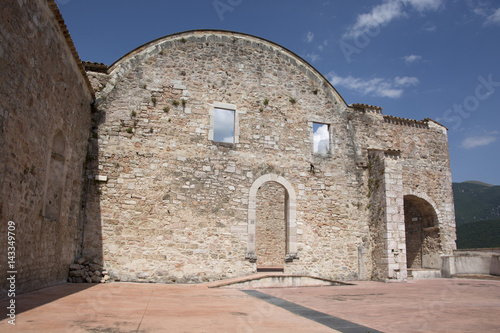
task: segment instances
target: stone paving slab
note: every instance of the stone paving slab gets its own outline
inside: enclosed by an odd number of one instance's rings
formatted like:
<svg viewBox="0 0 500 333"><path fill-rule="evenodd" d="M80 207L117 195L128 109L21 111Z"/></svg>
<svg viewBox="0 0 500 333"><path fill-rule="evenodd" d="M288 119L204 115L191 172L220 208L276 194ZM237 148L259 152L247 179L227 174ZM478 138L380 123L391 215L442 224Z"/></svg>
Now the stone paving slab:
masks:
<svg viewBox="0 0 500 333"><path fill-rule="evenodd" d="M336 332L331 328L235 289L224 289L210 288L206 285L182 285L112 283L91 286L86 284L64 284L16 296L16 326L8 325L8 318L0 321L0 332L194 332ZM260 292L315 311L359 325L386 332L500 332L500 281L452 279L437 279L388 284L373 282L358 282L354 285L344 286L288 288L261 288ZM2 318L6 318L7 298L0 301Z"/></svg>
<svg viewBox="0 0 500 333"><path fill-rule="evenodd" d="M285 309L290 312L312 320L326 326L344 333L365 333L367 332L378 333L382 332L345 320L302 306L298 304L286 301L280 298L275 297L256 290L242 290L246 293L269 303Z"/></svg>
<svg viewBox="0 0 500 333"><path fill-rule="evenodd" d="M113 332L253 332L333 332L330 328L262 301L235 289L210 289L205 285L175 285L153 284L112 283L96 285L90 288L84 284L65 284L17 296L16 301L19 305L15 327L8 324L7 319L0 321L0 332ZM0 308L6 309L7 299L0 302Z"/></svg>
<svg viewBox="0 0 500 333"><path fill-rule="evenodd" d="M326 287L311 288L261 289L265 293L325 313L362 325L386 332L500 332L500 281L453 279L434 279L413 281L402 283L356 282L356 286Z"/></svg>

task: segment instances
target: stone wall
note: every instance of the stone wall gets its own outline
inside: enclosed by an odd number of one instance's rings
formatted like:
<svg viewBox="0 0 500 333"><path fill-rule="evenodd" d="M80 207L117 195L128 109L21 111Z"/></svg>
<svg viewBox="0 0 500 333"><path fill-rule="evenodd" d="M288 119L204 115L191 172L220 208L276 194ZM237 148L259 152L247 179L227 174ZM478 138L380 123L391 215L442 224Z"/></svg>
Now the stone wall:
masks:
<svg viewBox="0 0 500 333"><path fill-rule="evenodd" d="M304 60L280 46L260 38L237 33L214 31L186 32L162 38L138 48L111 66L87 64L87 78L54 1L4 1L0 6L0 125L1 129L0 192L0 219L6 231L8 220L16 223L16 266L18 291L26 291L65 281L70 263L81 255L105 267L116 281L196 282L252 274L261 264L283 265L285 273L304 274L341 280L369 279L405 281L406 275L405 199L415 200L427 216L433 216L433 226L422 226L433 234L424 245L423 261L433 262L455 250L455 224L446 128L429 119L418 121L383 115L381 108L361 104L347 105L331 84ZM219 129L218 109L232 111L234 123L226 142L215 142ZM314 123L327 125L328 151L314 154ZM3 294L6 287L6 271L0 273ZM92 89L97 96L94 111L91 115ZM0 243L1 253L7 253L7 242Z"/></svg>
<svg viewBox="0 0 500 333"><path fill-rule="evenodd" d="M28 1L5 0L0 3L0 113L0 218L3 238L0 247L3 263L7 261L7 221L15 221L15 252L16 292L23 292L66 281L69 267L80 248L81 224L81 208L83 173L89 131L92 96L80 63L76 61L73 47L68 35L63 34L55 2L38 0ZM2 264L0 298L7 288L7 267Z"/></svg>
<svg viewBox="0 0 500 333"><path fill-rule="evenodd" d="M91 154L93 159L89 173L97 182L93 184L87 214L84 255L98 257L114 278L128 281L193 282L245 275L255 272L264 253L258 239L264 214L285 222L287 239L276 238L286 253L282 263L285 273L306 274L342 280L355 279L406 280L406 253L403 196L412 195L426 201L436 212L441 240L439 255L450 253L454 246L454 220L446 129L432 120L416 121L382 115L380 108L358 104L348 106L324 77L294 54L273 43L251 36L228 32L198 31L172 35L147 44L126 55L106 71L95 72L89 65L89 76L98 98ZM217 120L215 109L233 110L235 122L230 142L216 142ZM313 153L313 123L328 124L329 151L324 155ZM268 187L268 182L280 183L284 203L258 204L258 187ZM380 175L370 171L369 151L381 152ZM373 181L380 178L382 188L375 190ZM284 204L284 217L275 211Z"/></svg>
<svg viewBox="0 0 500 333"><path fill-rule="evenodd" d="M424 256L425 267L440 268L440 256L450 255L456 247L455 242L456 236L451 174L449 162L449 155L446 128L429 119L419 121L383 115L370 109L370 106L357 105L358 112L352 114L350 122L357 132L358 159L360 164L365 164L365 149L371 149L383 151L396 151L400 153L399 163L401 167L402 193L403 198L397 200L403 204L405 198L413 198L422 205L426 207L426 215L434 215L435 229L427 229L428 237L425 241L431 251ZM398 205L397 209L404 212L404 205ZM400 226L404 231L404 225Z"/></svg>
<svg viewBox="0 0 500 333"><path fill-rule="evenodd" d="M470 274L475 275L479 274L486 275L493 275L500 276L500 248L486 248L484 249L473 249L457 250L453 251L453 255L443 257L443 264L441 270L443 277L449 278L458 275L465 275Z"/></svg>
<svg viewBox="0 0 500 333"><path fill-rule="evenodd" d="M286 236L285 199L286 191L279 183L267 182L258 190L257 205L256 235L257 263L258 267L268 266L279 267L283 266L286 253Z"/></svg>
<svg viewBox="0 0 500 333"><path fill-rule="evenodd" d="M369 242L368 249L372 259L372 273L371 278L378 280L385 280L388 276L388 269L387 265L380 265L380 263L388 263L387 222L386 213L387 209L385 197L386 192L385 187L385 167L384 163L385 157L383 151L371 151L369 154L367 167L369 175L368 186L368 194L369 202L367 207L370 212L369 220L370 234L368 238Z"/></svg>

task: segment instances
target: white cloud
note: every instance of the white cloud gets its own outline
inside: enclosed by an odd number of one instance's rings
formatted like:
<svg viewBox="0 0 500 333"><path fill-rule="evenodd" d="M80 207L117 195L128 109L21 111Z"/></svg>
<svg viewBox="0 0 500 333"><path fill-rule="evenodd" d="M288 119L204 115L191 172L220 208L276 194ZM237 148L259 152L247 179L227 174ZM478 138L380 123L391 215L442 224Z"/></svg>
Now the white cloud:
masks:
<svg viewBox="0 0 500 333"><path fill-rule="evenodd" d="M314 39L314 35L315 37L314 33L309 31L307 34L305 39L307 43L311 43Z"/></svg>
<svg viewBox="0 0 500 333"><path fill-rule="evenodd" d="M388 24L394 19L398 18L405 15L402 9L402 3L399 1L389 1L382 4L375 6L370 13L360 14L357 18L356 23L351 27L349 32L344 35L344 37L348 37L355 38L363 34L367 31L378 26Z"/></svg>
<svg viewBox="0 0 500 333"><path fill-rule="evenodd" d="M498 8L493 14L488 17L485 23L486 24L500 24L500 8Z"/></svg>
<svg viewBox="0 0 500 333"><path fill-rule="evenodd" d="M485 146L497 141L497 137L492 134L496 134L499 132L492 132L492 133L488 135L478 136L472 136L468 137L463 141L461 146L466 149L470 149L478 147Z"/></svg>
<svg viewBox="0 0 500 333"><path fill-rule="evenodd" d="M422 58L422 56L418 55L412 55L414 54L406 56L405 55L404 59L406 63L407 64L411 64L417 62L419 62Z"/></svg>
<svg viewBox="0 0 500 333"><path fill-rule="evenodd" d="M309 60L313 63L321 59L321 57L317 54L313 53L309 53L305 55L305 58Z"/></svg>
<svg viewBox="0 0 500 333"><path fill-rule="evenodd" d="M386 0L381 4L373 7L370 12L358 15L355 23L350 28L348 32L344 34L344 38L355 38L379 26L388 24L392 21L399 18L408 17L408 14L404 11L404 7L406 6L416 10L421 13L425 11L437 11L443 4L443 0Z"/></svg>
<svg viewBox="0 0 500 333"><path fill-rule="evenodd" d="M431 22L427 22L422 26L422 30L429 32L434 32L436 30L436 26L432 23Z"/></svg>
<svg viewBox="0 0 500 333"><path fill-rule="evenodd" d="M479 2L467 1L466 3L472 12L484 18L485 18L484 25L489 25L500 24L500 8L496 9L491 8L489 5L483 2Z"/></svg>
<svg viewBox="0 0 500 333"><path fill-rule="evenodd" d="M409 86L413 86L418 85L419 81L419 79L415 77L410 77L407 76L403 77L396 77L394 80L396 86L406 87Z"/></svg>
<svg viewBox="0 0 500 333"><path fill-rule="evenodd" d="M341 77L332 72L328 75L333 86L339 85L358 92L364 95L371 95L379 97L398 98L403 94L404 88L417 85L420 83L417 77L397 77L393 79L376 78L368 79L356 78L351 76L345 77Z"/></svg>
<svg viewBox="0 0 500 333"><path fill-rule="evenodd" d="M227 142L234 143L234 111L221 109L214 109L214 141L221 142Z"/></svg>
<svg viewBox="0 0 500 333"><path fill-rule="evenodd" d="M318 46L318 49L321 51L325 50L324 49L328 44L328 40L324 40L322 44Z"/></svg>
<svg viewBox="0 0 500 333"><path fill-rule="evenodd" d="M486 8L484 7L473 7L471 8L474 13L481 16L488 16L487 11L486 13Z"/></svg>
<svg viewBox="0 0 500 333"><path fill-rule="evenodd" d="M406 3L409 4L417 10L417 11L422 12L427 10L431 10L435 11L439 9L443 4L443 0L402 0Z"/></svg>
<svg viewBox="0 0 500 333"><path fill-rule="evenodd" d="M314 130L313 134L314 152L315 153L323 154L324 155L328 153L329 151L329 136L328 125L324 124L314 124L317 128L312 130Z"/></svg>

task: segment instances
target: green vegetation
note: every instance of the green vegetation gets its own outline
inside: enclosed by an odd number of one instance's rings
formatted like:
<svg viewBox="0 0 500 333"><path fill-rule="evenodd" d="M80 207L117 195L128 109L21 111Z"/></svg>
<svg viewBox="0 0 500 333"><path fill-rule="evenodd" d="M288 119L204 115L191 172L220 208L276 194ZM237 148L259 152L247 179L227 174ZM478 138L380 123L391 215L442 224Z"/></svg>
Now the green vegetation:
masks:
<svg viewBox="0 0 500 333"><path fill-rule="evenodd" d="M492 186L488 184L483 185L476 182L465 182L463 183L453 183L453 189L456 219L456 224L460 225L476 221L500 218L500 186Z"/></svg>
<svg viewBox="0 0 500 333"><path fill-rule="evenodd" d="M457 226L457 249L476 248L485 248L500 247L500 217L499 219L487 220L468 223Z"/></svg>
<svg viewBox="0 0 500 333"><path fill-rule="evenodd" d="M500 186L495 186L479 182L471 181L472 182L453 183L453 189L457 231L457 248L461 249L470 248L481 248L500 247Z"/></svg>

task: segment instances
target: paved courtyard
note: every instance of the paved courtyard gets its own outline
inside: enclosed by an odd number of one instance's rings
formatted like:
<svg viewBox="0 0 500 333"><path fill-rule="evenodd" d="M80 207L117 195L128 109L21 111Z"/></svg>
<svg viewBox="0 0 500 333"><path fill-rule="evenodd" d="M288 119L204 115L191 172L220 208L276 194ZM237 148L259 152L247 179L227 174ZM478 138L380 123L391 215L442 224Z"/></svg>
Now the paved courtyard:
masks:
<svg viewBox="0 0 500 333"><path fill-rule="evenodd" d="M0 301L4 319L0 321L0 332L233 332L376 332L500 332L500 281L461 279L436 279L389 284L374 282L357 282L353 285L347 286L286 288L270 288L253 291L244 291L233 289L211 288L207 285L179 285L116 283L94 285L80 284L64 284L16 296L16 326L10 325L5 315L9 300L4 299Z"/></svg>

